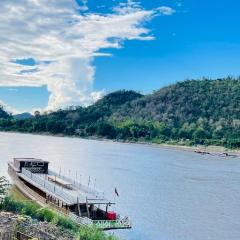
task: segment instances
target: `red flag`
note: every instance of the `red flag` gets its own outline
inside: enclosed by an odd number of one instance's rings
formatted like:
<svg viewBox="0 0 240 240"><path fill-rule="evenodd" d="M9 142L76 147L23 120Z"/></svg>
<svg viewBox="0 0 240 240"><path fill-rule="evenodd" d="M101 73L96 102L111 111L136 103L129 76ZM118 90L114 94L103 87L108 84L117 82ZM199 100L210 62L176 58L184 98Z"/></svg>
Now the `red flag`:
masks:
<svg viewBox="0 0 240 240"><path fill-rule="evenodd" d="M119 198L119 194L116 187L115 188L115 193Z"/></svg>

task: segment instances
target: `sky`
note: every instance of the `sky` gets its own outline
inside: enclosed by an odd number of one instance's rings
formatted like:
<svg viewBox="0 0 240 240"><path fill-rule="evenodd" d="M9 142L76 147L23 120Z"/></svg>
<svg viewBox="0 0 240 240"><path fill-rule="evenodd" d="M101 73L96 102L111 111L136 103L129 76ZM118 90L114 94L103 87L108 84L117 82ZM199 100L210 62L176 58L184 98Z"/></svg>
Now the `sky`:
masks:
<svg viewBox="0 0 240 240"><path fill-rule="evenodd" d="M239 29L240 19L239 12L240 2L236 0L211 1L207 0L196 1L191 0L78 0L0 0L0 104L13 113L38 110L44 111L53 110L75 105L87 106L100 98L106 93L121 89L132 89L147 94L164 86L187 79L199 79L203 77L218 78L229 76L240 76L240 33Z"/></svg>

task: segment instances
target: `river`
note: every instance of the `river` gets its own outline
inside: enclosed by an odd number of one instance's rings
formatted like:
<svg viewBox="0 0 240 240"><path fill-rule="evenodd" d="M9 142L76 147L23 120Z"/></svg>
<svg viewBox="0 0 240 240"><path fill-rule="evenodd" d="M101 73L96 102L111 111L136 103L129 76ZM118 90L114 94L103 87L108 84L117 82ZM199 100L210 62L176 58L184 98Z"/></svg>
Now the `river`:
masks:
<svg viewBox="0 0 240 240"><path fill-rule="evenodd" d="M78 176L82 175L81 181L86 183L91 175L91 184L95 183L96 177L96 186L104 191L110 198L114 198L114 192L115 186L120 196L116 198L117 208L123 215L128 215L133 223L133 229L121 231L117 230L114 234L128 240L231 240L240 240L240 158L225 158L207 155L203 156L192 152L162 147L136 144L129 144L81 139L8 133L0 133L0 175L6 175L7 163L14 157L34 157L49 160L51 168L57 171L61 168L61 172L75 176L77 171Z"/></svg>

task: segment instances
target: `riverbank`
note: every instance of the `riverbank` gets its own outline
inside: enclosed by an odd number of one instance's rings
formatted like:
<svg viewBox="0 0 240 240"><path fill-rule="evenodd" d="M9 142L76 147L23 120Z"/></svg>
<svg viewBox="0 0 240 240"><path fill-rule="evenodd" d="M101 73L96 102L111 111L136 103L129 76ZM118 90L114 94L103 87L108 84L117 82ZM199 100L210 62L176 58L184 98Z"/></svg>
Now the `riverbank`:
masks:
<svg viewBox="0 0 240 240"><path fill-rule="evenodd" d="M24 132L8 131L0 131L0 133L4 133L23 134L40 136L61 137L68 138L72 138L88 140L101 141L110 142L114 142L126 144L134 144L150 146L167 148L170 149L176 149L186 151L196 152L197 151L202 151L207 152L211 154L218 154L227 153L231 155L236 155L240 158L240 149L231 149L221 146L211 145L207 146L203 145L190 146L186 144L183 142L180 143L174 142L174 144L169 142L170 143L157 143L145 141L134 141L117 139L113 139L101 138L96 136L88 137L82 137L75 135L70 136L68 135L61 134L41 133L28 133Z"/></svg>

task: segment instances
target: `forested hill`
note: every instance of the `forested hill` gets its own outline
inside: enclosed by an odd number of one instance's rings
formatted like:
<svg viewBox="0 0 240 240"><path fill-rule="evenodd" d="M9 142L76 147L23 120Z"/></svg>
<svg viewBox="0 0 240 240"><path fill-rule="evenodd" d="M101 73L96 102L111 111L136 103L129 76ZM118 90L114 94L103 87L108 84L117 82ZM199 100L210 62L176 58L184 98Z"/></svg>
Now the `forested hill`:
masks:
<svg viewBox="0 0 240 240"><path fill-rule="evenodd" d="M165 142L191 144L213 144L222 145L230 147L240 147L240 79L225 78L227 79L210 80L206 79L202 80L189 80L177 83L161 89L149 95L144 96L133 91L119 91L109 94L91 106L84 108L83 107L71 108L67 110L61 110L49 114L37 115L33 118L20 120L13 119L0 121L0 126L2 130L10 130L26 132L33 132L72 135L84 137L91 137L93 136L119 140L142 141L147 141L159 143Z"/></svg>
<svg viewBox="0 0 240 240"><path fill-rule="evenodd" d="M238 121L240 121L240 80L225 79L223 80L203 80L199 81L195 80L190 80L178 83L161 89L153 94L148 95L143 98L132 101L127 104L114 113L114 117L118 119L129 117L131 118L146 120L163 122L173 127L176 126L181 126L188 123L196 123L200 121L208 122L211 125L220 121L227 121L231 123Z"/></svg>
<svg viewBox="0 0 240 240"><path fill-rule="evenodd" d="M2 108L4 107L0 106L0 119L9 119L12 117Z"/></svg>

